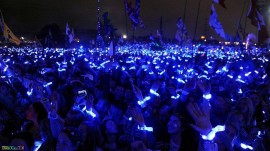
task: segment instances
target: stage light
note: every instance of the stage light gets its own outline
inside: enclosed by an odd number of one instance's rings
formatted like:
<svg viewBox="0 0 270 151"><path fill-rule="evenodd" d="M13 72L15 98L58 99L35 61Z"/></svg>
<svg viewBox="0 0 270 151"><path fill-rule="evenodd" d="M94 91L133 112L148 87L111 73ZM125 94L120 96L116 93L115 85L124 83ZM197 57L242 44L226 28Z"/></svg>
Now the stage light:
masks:
<svg viewBox="0 0 270 151"><path fill-rule="evenodd" d="M127 39L127 35L125 34L123 34L123 39Z"/></svg>

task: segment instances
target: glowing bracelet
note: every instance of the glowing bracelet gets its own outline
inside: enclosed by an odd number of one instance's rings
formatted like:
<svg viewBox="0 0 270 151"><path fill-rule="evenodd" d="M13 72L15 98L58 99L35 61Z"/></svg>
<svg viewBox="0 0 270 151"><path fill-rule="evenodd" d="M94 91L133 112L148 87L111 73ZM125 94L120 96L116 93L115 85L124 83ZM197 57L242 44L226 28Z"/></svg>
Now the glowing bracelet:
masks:
<svg viewBox="0 0 270 151"><path fill-rule="evenodd" d="M208 94L204 94L203 97L203 98L208 100L212 98L212 96L209 92Z"/></svg>
<svg viewBox="0 0 270 151"><path fill-rule="evenodd" d="M254 148L250 146L243 143L240 144L241 148L246 149L254 150L252 149Z"/></svg>
<svg viewBox="0 0 270 151"><path fill-rule="evenodd" d="M225 129L225 126L219 125L216 126L216 127L212 129L212 130L207 136L205 135L201 135L203 140L209 140L210 141L214 139L216 133L222 131L226 130Z"/></svg>

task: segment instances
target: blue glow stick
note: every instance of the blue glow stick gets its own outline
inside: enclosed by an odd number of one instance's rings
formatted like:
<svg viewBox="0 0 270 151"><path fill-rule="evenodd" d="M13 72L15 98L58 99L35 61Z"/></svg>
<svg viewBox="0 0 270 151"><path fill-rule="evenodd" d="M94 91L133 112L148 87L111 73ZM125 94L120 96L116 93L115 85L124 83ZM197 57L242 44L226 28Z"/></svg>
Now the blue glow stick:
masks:
<svg viewBox="0 0 270 151"><path fill-rule="evenodd" d="M212 96L209 92L208 94L204 94L203 97L204 98L208 100L212 98Z"/></svg>
<svg viewBox="0 0 270 151"><path fill-rule="evenodd" d="M43 86L43 87L47 87L53 83L51 82L48 83L44 85Z"/></svg>
<svg viewBox="0 0 270 151"><path fill-rule="evenodd" d="M86 110L86 113L93 117L94 119L96 116L96 115L92 110L92 108L89 109L91 110Z"/></svg>
<svg viewBox="0 0 270 151"><path fill-rule="evenodd" d="M235 80L242 83L244 83L246 82L240 79Z"/></svg>
<svg viewBox="0 0 270 151"><path fill-rule="evenodd" d="M233 79L233 76L229 75L226 75L230 78Z"/></svg>
<svg viewBox="0 0 270 151"><path fill-rule="evenodd" d="M5 73L7 71L8 67L8 65L6 65L6 66L3 70Z"/></svg>
<svg viewBox="0 0 270 151"><path fill-rule="evenodd" d="M243 93L241 89L239 89L238 92L240 94L242 94Z"/></svg>
<svg viewBox="0 0 270 151"><path fill-rule="evenodd" d="M138 130L147 131L149 132L153 132L153 128L151 127L146 127L146 125L145 125L142 127L141 128L138 124Z"/></svg>
<svg viewBox="0 0 270 151"><path fill-rule="evenodd" d="M184 84L186 82L180 78L177 78L177 81Z"/></svg>
<svg viewBox="0 0 270 151"><path fill-rule="evenodd" d="M180 97L180 95L178 93L177 96L171 96L171 99L179 99Z"/></svg>
<svg viewBox="0 0 270 151"><path fill-rule="evenodd" d="M58 68L58 71L61 72L62 72L67 70L63 68L64 69Z"/></svg>
<svg viewBox="0 0 270 151"><path fill-rule="evenodd" d="M157 92L152 89L150 89L150 93L155 95L156 96L160 96Z"/></svg>
<svg viewBox="0 0 270 151"><path fill-rule="evenodd" d="M161 75L165 73L165 70L164 70L161 72L157 74Z"/></svg>
<svg viewBox="0 0 270 151"><path fill-rule="evenodd" d="M32 151L38 151L41 146L43 143L43 141L35 141L34 144L34 150Z"/></svg>
<svg viewBox="0 0 270 151"><path fill-rule="evenodd" d="M253 147L245 144L243 143L240 144L241 148L246 149L253 150Z"/></svg>
<svg viewBox="0 0 270 151"><path fill-rule="evenodd" d="M141 106L142 105L146 102L152 98L149 96L148 96L146 97L142 100L140 100L136 103L139 103L137 104Z"/></svg>
<svg viewBox="0 0 270 151"><path fill-rule="evenodd" d="M128 69L130 70L135 70L136 68L137 67L133 66Z"/></svg>
<svg viewBox="0 0 270 151"><path fill-rule="evenodd" d="M32 87L30 90L31 91L27 91L27 95L30 96L32 95L33 89Z"/></svg>
<svg viewBox="0 0 270 151"><path fill-rule="evenodd" d="M155 73L152 71L148 73L151 75Z"/></svg>
<svg viewBox="0 0 270 151"><path fill-rule="evenodd" d="M244 75L247 76L248 76L252 73L250 72L249 72Z"/></svg>

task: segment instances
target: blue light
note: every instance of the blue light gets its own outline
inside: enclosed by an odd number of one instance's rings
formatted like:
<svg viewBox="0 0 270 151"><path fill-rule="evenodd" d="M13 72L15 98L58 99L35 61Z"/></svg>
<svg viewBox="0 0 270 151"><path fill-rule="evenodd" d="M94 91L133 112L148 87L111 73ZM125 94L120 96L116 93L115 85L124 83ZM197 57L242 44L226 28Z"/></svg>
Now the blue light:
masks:
<svg viewBox="0 0 270 151"><path fill-rule="evenodd" d="M43 86L43 87L47 87L53 83L51 82L48 83L44 85Z"/></svg>
<svg viewBox="0 0 270 151"><path fill-rule="evenodd" d="M155 95L156 96L160 96L157 92L152 89L150 89L150 93Z"/></svg>
<svg viewBox="0 0 270 151"><path fill-rule="evenodd" d="M151 127L146 127L146 125L145 125L142 127L141 128L138 124L138 130L147 131L149 132L153 132L153 128Z"/></svg>
<svg viewBox="0 0 270 151"><path fill-rule="evenodd" d="M212 96L209 92L208 94L204 94L203 97L204 98L208 100L211 99Z"/></svg>
<svg viewBox="0 0 270 151"><path fill-rule="evenodd" d="M245 144L243 143L240 144L241 148L246 149L253 150L253 147Z"/></svg>
<svg viewBox="0 0 270 151"><path fill-rule="evenodd" d="M252 73L250 72L249 72L244 75L247 76L248 76Z"/></svg>
<svg viewBox="0 0 270 151"><path fill-rule="evenodd" d="M224 131L225 130L225 126L219 125L216 126L216 127L212 129L212 130L207 136L205 135L201 135L202 137L202 139L207 140L213 140L215 136L216 133L219 132Z"/></svg>
<svg viewBox="0 0 270 151"><path fill-rule="evenodd" d="M31 91L27 91L27 95L30 96L32 95L33 89L32 87L30 90Z"/></svg>
<svg viewBox="0 0 270 151"><path fill-rule="evenodd" d="M96 115L92 110L92 108L89 109L91 110L86 110L86 113L94 118L96 117Z"/></svg>

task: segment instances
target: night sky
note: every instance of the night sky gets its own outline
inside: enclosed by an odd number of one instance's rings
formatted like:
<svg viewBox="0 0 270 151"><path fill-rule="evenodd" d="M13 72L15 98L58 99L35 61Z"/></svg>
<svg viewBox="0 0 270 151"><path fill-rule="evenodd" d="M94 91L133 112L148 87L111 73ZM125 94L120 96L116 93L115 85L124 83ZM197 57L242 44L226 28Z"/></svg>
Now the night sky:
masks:
<svg viewBox="0 0 270 151"><path fill-rule="evenodd" d="M71 27L78 31L82 31L92 29L96 29L97 21L97 0L0 0L0 7L4 15L5 21L14 33L18 35L29 34L36 34L44 25L54 23L58 24L64 32L67 21ZM184 8L185 0L141 0L141 17L143 20L145 25L145 29L140 29L139 26L135 32L135 36L145 36L151 34L156 35L156 31L159 27L160 18L162 15L163 21L163 32L165 37L174 38L176 30L176 21L179 16L182 17L184 13ZM128 23L128 36L132 36L132 27L129 18L125 17L124 0L101 0L101 15L105 12L109 12L109 18L114 26L118 29L119 34L126 33L126 19ZM233 35L235 35L238 22L243 8L244 0L229 0L225 1L227 7L227 10L218 5L215 5L220 20L226 33ZM201 35L205 34L206 24L208 25L208 21L206 22L210 14L211 0L201 0L201 4L197 30L197 38ZM191 38L193 35L195 24L197 11L199 0L188 0L186 16L186 25ZM254 26L253 28L250 24L250 20L247 18L247 32L252 32L257 33ZM247 5L246 7L242 21L242 25L244 26L245 16L249 8ZM210 29L210 35L217 36L212 29Z"/></svg>

